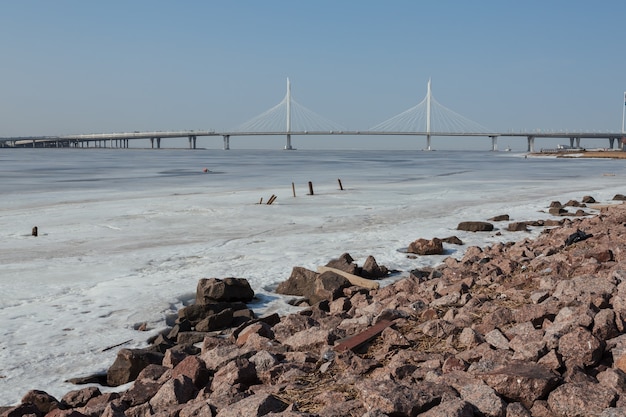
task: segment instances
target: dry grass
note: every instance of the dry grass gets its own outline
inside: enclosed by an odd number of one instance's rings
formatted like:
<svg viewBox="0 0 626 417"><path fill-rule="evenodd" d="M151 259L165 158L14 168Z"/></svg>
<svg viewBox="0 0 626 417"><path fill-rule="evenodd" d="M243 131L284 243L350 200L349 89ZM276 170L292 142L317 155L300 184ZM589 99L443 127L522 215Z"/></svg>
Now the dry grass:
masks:
<svg viewBox="0 0 626 417"><path fill-rule="evenodd" d="M327 373L316 372L308 375L297 380L298 387L286 389L274 395L287 404L296 404L300 412L317 413L328 405L320 402L319 397L324 394L331 392L343 396L343 401L348 401L358 397L358 392L353 385L338 383L334 377L333 370L329 369Z"/></svg>

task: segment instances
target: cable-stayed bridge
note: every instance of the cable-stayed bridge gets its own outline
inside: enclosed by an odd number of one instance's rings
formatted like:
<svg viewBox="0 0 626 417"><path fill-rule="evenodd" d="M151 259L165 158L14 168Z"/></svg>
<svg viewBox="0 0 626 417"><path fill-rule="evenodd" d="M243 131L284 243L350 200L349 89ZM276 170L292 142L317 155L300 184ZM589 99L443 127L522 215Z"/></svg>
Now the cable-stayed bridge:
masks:
<svg viewBox="0 0 626 417"><path fill-rule="evenodd" d="M534 131L514 133L510 132L497 132L471 120L449 109L441 104L433 97L430 79L427 86L427 94L421 102L397 115L364 130L351 130L308 109L294 100L291 94L291 84L287 78L287 91L282 101L268 110L234 128L219 132L213 130L159 131L83 134L58 136L33 136L0 138L0 147L105 147L128 148L130 140L149 139L152 148L161 148L161 140L167 138L188 138L190 148L195 149L197 137L210 136L222 136L225 150L230 149L230 138L238 136L286 136L285 150L292 150L292 136L346 135L351 136L365 135L372 136L417 136L426 138L426 149L431 151L431 138L436 137L490 137L492 142L491 150L497 150L497 138L502 137L526 138L529 152L534 152L534 138L562 138L569 139L571 147L580 147L580 139L608 139L610 149L614 148L615 142L626 136L622 127L622 132L550 132Z"/></svg>

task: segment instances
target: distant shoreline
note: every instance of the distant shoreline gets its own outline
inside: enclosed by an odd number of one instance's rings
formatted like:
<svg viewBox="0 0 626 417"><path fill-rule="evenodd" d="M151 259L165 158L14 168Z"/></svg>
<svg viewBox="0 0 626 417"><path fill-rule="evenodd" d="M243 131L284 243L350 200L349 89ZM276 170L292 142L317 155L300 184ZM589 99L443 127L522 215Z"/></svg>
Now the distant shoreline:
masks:
<svg viewBox="0 0 626 417"><path fill-rule="evenodd" d="M532 156L553 156L559 158L594 158L617 159L626 159L626 152L619 150L595 151L590 151L582 150L578 152L572 152L571 150L566 152L539 152L531 153Z"/></svg>

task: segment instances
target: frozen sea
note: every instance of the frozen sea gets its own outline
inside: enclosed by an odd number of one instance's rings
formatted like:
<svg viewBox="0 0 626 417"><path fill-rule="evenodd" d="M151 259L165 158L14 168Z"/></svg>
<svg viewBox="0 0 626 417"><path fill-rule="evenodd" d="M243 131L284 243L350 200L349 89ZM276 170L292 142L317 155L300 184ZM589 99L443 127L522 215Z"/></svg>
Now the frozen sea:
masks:
<svg viewBox="0 0 626 417"><path fill-rule="evenodd" d="M16 404L29 389L41 389L59 398L67 391L80 388L64 382L69 378L105 371L113 362L118 349L105 350L108 346L143 347L147 338L166 327L166 320L193 297L198 278L238 276L249 280L258 297L253 307L258 314L293 311L286 299L271 292L278 283L288 278L294 265L314 269L347 251L360 265L369 254L389 268L403 271L387 281L406 276L411 269L439 263L444 257L408 258L403 251L416 238L459 236L466 244L460 247L447 247L447 255L461 257L466 246L521 239L529 234L517 232L474 234L455 231L460 220L483 220L506 212L514 222L549 217L544 211L552 200L567 201L589 195L606 202L617 193L626 193L624 160L529 158L520 153L467 151L367 151L277 150L93 149L0 149L0 405ZM273 205L258 204L262 197L265 203L273 193L278 198ZM149 332L135 331L136 325L147 322ZM312 181L315 195L308 195L307 182ZM32 226L38 226L39 237L31 237Z"/></svg>

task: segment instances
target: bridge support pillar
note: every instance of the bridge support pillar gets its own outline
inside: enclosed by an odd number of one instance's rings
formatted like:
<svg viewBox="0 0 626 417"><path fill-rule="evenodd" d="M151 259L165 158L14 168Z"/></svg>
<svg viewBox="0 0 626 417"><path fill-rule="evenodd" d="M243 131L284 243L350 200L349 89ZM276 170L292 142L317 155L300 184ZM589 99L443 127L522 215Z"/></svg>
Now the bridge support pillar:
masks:
<svg viewBox="0 0 626 417"><path fill-rule="evenodd" d="M609 139L609 149L613 149L614 148L615 140L617 138L612 137L610 138Z"/></svg>
<svg viewBox="0 0 626 417"><path fill-rule="evenodd" d="M287 150L293 150L291 143L291 135L289 134L286 135L286 141L287 139L286 145L284 149Z"/></svg>
<svg viewBox="0 0 626 417"><path fill-rule="evenodd" d="M570 147L575 148L580 148L580 137L570 137Z"/></svg>
<svg viewBox="0 0 626 417"><path fill-rule="evenodd" d="M527 151L530 152L535 152L534 147L534 141L535 137L533 136L528 136L527 138L528 146Z"/></svg>
<svg viewBox="0 0 626 417"><path fill-rule="evenodd" d="M490 136L490 137L492 141L492 151L497 151L497 136Z"/></svg>
<svg viewBox="0 0 626 417"><path fill-rule="evenodd" d="M196 149L196 136L189 136L189 148L192 149Z"/></svg>
<svg viewBox="0 0 626 417"><path fill-rule="evenodd" d="M150 138L151 147L153 150L154 146L154 139L156 138Z"/></svg>
<svg viewBox="0 0 626 417"><path fill-rule="evenodd" d="M229 141L230 135L223 135L223 149L225 150L229 150L230 148L230 143Z"/></svg>
<svg viewBox="0 0 626 417"><path fill-rule="evenodd" d="M36 142L34 138L32 141L32 147L35 148L36 146Z"/></svg>
<svg viewBox="0 0 626 417"><path fill-rule="evenodd" d="M431 151L431 135L429 134L428 133L426 137L427 141L427 145L426 149L427 151Z"/></svg>
<svg viewBox="0 0 626 417"><path fill-rule="evenodd" d="M161 146L161 139L162 138L158 137L156 138L157 148L158 149L162 148L161 147L160 144Z"/></svg>

